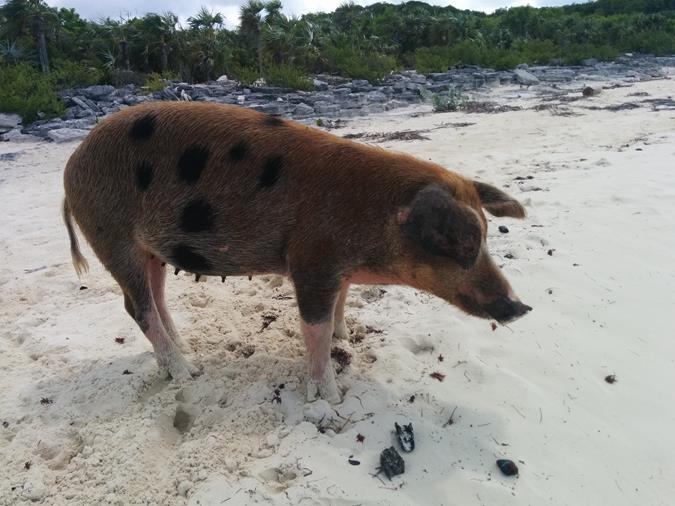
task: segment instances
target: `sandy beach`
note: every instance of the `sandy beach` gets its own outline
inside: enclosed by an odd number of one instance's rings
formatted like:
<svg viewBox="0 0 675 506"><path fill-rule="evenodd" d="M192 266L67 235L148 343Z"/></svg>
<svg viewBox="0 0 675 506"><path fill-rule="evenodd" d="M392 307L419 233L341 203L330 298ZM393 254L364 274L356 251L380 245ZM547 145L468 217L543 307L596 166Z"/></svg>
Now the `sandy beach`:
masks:
<svg viewBox="0 0 675 506"><path fill-rule="evenodd" d="M355 286L346 301L350 339L333 343L352 356L336 377L345 394L342 404L305 403L305 353L291 284L278 276L199 281L182 273L167 280L167 298L178 327L191 346L190 358L204 370L202 376L183 383L168 381L160 374L149 343L124 310L121 291L87 246L82 249L93 268L79 281L71 265L66 232L60 217L63 167L78 143L0 142L0 434L0 504L333 505L670 505L675 495L675 402L675 327L670 319L675 303L675 117L673 80L663 79L605 90L598 96L553 106L516 87L498 90L496 100L523 109L498 113L431 113L430 108L408 109L352 120L335 132L416 156L504 189L524 203L529 216L524 220L490 218L489 248L520 297L535 310L520 321L493 329L489 321L472 318L432 296L405 287ZM413 423L417 448L405 458L405 473L390 480L376 471L381 451L395 444L394 423ZM520 469L518 477L504 477L494 462L502 458L512 459ZM385 140L402 131L416 132L416 140Z"/></svg>

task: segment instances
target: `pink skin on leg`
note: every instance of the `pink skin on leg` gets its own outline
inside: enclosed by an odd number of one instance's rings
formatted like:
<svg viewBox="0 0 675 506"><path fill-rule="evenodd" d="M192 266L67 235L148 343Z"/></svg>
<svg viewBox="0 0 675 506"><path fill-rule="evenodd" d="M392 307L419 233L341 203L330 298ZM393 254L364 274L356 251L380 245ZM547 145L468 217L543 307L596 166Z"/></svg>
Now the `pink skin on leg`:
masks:
<svg viewBox="0 0 675 506"><path fill-rule="evenodd" d="M189 379L199 371L187 361L175 344L171 339L163 325L158 311L153 302L147 313L143 319L146 323L147 327L144 333L152 345L158 363L160 367L166 369L173 379L178 380Z"/></svg>
<svg viewBox="0 0 675 506"><path fill-rule="evenodd" d="M146 310L146 314L141 316L141 321L144 321L147 327L144 332L145 335L151 343L157 360L160 367L166 369L173 379L188 379L198 374L199 370L187 361L165 328L153 292L157 291L161 303L168 317L168 312L164 303L163 290L157 290L161 285L163 289L163 277L159 274L164 274L164 269L158 259L148 259L145 265L145 274L150 286L149 305Z"/></svg>
<svg viewBox="0 0 675 506"><path fill-rule="evenodd" d="M349 282L344 282L338 295L335 306L334 317L334 326L335 326L333 334L339 339L348 339L349 335L349 332L345 322L344 307L349 289Z"/></svg>
<svg viewBox="0 0 675 506"><path fill-rule="evenodd" d="M160 317L164 327L173 341L181 350L186 351L187 347L185 343L176 330L166 304L164 293L166 274L166 269L162 264L160 260L155 257L148 261L147 266L151 292Z"/></svg>
<svg viewBox="0 0 675 506"><path fill-rule="evenodd" d="M339 403L341 399L336 383L330 355L331 351L331 343L333 332L333 323L332 319L324 323L316 324L309 324L303 321L301 323L301 328L307 347L310 377L307 387L307 397L309 401L314 401L318 396L331 403Z"/></svg>

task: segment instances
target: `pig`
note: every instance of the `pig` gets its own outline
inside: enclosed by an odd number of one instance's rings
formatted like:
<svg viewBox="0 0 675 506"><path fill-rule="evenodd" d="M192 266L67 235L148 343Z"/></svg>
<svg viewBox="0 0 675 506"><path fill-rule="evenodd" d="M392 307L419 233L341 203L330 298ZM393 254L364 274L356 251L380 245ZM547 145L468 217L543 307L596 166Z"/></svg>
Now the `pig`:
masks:
<svg viewBox="0 0 675 506"><path fill-rule="evenodd" d="M151 343L159 366L177 381L200 373L184 356L186 347L173 322L163 296L167 265L199 275L228 276L276 274L288 277L294 285L308 360L307 398L339 402L342 396L336 383L330 357L332 335L343 338L349 334L343 314L349 284L386 284L407 285L442 298L469 314L508 323L532 309L520 301L489 255L486 243L487 222L483 208L493 215L524 218L525 210L515 199L487 183L473 181L430 162L345 139L292 121L235 106L176 102L143 104L115 113L97 125L71 156L64 171L65 198L62 209L74 266L79 275L89 267L80 251L73 224L73 217L98 258L123 290L125 308Z"/></svg>

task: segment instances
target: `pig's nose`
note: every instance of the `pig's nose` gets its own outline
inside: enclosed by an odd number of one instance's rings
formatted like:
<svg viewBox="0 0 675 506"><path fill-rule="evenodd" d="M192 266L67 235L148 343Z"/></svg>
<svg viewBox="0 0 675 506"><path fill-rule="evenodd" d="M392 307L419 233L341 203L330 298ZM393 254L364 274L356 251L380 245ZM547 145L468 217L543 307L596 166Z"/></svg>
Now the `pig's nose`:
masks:
<svg viewBox="0 0 675 506"><path fill-rule="evenodd" d="M533 308L517 300L513 300L507 297L503 297L493 301L484 307L485 311L492 317L501 322L509 322L518 318L524 315Z"/></svg>

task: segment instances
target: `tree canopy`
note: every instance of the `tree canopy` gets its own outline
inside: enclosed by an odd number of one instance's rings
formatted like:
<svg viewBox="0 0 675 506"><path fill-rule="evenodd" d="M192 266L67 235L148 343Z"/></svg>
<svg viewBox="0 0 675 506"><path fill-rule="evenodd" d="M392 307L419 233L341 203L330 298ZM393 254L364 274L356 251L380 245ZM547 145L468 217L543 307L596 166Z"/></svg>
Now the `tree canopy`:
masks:
<svg viewBox="0 0 675 506"><path fill-rule="evenodd" d="M43 0L8 0L0 9L0 65L31 64L44 73L61 71L61 80L77 79L101 82L132 82L152 73L193 82L214 79L223 73L248 82L260 78L295 81L311 73L328 72L375 80L398 68L414 68L422 72L442 71L456 65L475 64L497 68L510 68L519 63L545 63L554 58L572 64L584 58L611 58L623 52L675 54L675 0L600 0L588 3L546 8L515 7L488 14L412 1L394 5L381 2L366 7L346 2L331 13L311 13L295 19L283 14L281 0L248 0L240 9L239 26L232 30L225 27L222 14L202 8L182 26L173 12L149 13L143 16L92 21L81 18L74 9L49 7Z"/></svg>

